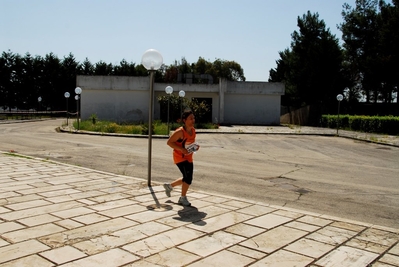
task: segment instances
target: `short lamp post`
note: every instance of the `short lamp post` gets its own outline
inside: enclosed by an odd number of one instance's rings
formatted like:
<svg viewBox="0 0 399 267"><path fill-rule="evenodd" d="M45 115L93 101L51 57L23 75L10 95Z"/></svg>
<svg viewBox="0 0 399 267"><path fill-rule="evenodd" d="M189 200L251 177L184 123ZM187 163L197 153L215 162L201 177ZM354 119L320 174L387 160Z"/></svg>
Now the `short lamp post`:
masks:
<svg viewBox="0 0 399 267"><path fill-rule="evenodd" d="M42 98L40 95L38 98L38 111L40 117L40 110Z"/></svg>
<svg viewBox="0 0 399 267"><path fill-rule="evenodd" d="M173 88L171 86L167 86L165 89L165 91L168 95L168 100L167 115L167 131L168 137L170 133L169 128L169 113L170 115L169 111L170 103L169 105L170 101L170 97L173 92Z"/></svg>
<svg viewBox="0 0 399 267"><path fill-rule="evenodd" d="M80 130L80 126L79 122L80 118L80 107L79 103L81 103L81 97L82 89L80 87L76 87L75 90L75 94L76 94L75 98L77 102L76 105L77 103L77 118L78 130Z"/></svg>
<svg viewBox="0 0 399 267"><path fill-rule="evenodd" d="M76 116L78 127L78 131L79 129L79 115L78 117L79 112L78 108L79 104L78 106L79 95L75 95L76 105L76 109L77 107L76 112Z"/></svg>
<svg viewBox="0 0 399 267"><path fill-rule="evenodd" d="M69 125L68 120L69 116L68 111L69 113L68 108L68 100L70 96L70 93L69 92L65 92L64 95L64 96L66 99L66 112L67 122L67 126Z"/></svg>
<svg viewBox="0 0 399 267"><path fill-rule="evenodd" d="M180 117L182 120L182 98L186 97L185 96L185 91L181 90L179 91L180 103Z"/></svg>
<svg viewBox="0 0 399 267"><path fill-rule="evenodd" d="M153 110L153 97L154 73L162 66L163 62L163 58L161 54L157 50L153 49L148 49L150 50L145 51L142 57L142 64L150 73L150 81L149 104L149 110L148 133L148 186L151 187L151 167L152 145L152 132Z"/></svg>
<svg viewBox="0 0 399 267"><path fill-rule="evenodd" d="M342 94L338 94L336 98L338 102L338 111L337 126L337 137L338 135L339 126L340 120L339 116L340 114L340 103L343 99L343 95Z"/></svg>

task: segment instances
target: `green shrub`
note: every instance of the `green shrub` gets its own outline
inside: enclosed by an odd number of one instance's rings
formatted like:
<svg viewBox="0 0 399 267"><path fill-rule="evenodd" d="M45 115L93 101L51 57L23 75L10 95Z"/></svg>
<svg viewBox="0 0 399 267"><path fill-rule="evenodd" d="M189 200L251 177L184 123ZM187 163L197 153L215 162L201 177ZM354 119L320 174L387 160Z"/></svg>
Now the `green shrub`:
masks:
<svg viewBox="0 0 399 267"><path fill-rule="evenodd" d="M93 124L97 124L96 123L98 119L96 114L92 114L89 118L89 120L91 120Z"/></svg>
<svg viewBox="0 0 399 267"><path fill-rule="evenodd" d="M339 122L339 128L372 133L379 133L384 134L399 135L399 117L389 116L374 116L344 115L340 115ZM336 115L323 115L319 124L323 127L332 128L337 128L338 116Z"/></svg>
<svg viewBox="0 0 399 267"><path fill-rule="evenodd" d="M212 123L198 123L197 125L196 123L196 128L201 129L217 129L220 127L216 124Z"/></svg>
<svg viewBox="0 0 399 267"><path fill-rule="evenodd" d="M113 122L96 120L96 123L93 123L93 118L88 119L80 122L79 129L88 131L110 133L136 134L148 135L148 123L142 124L120 124ZM153 135L168 135L168 128L167 124L160 121L160 120L153 121L152 130ZM196 124L196 128L203 129L217 129L218 125L211 123L199 123L201 124ZM169 124L169 131L173 131L182 125L180 123L174 122ZM78 129L76 120L73 125L76 129Z"/></svg>
<svg viewBox="0 0 399 267"><path fill-rule="evenodd" d="M116 123L111 123L108 125L107 126L105 130L105 132L110 133L117 133L119 129L119 125Z"/></svg>
<svg viewBox="0 0 399 267"><path fill-rule="evenodd" d="M339 127L345 129L350 129L350 116L348 115L340 115L339 122Z"/></svg>
<svg viewBox="0 0 399 267"><path fill-rule="evenodd" d="M142 127L143 126L137 125L132 125L131 128L131 130L127 133L132 134L141 134L143 130Z"/></svg>

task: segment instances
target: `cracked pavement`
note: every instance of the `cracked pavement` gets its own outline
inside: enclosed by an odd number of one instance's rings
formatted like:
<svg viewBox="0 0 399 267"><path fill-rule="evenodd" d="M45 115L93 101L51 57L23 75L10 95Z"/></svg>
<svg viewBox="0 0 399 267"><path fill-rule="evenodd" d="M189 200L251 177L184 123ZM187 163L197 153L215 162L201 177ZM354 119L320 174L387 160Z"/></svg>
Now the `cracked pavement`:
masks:
<svg viewBox="0 0 399 267"><path fill-rule="evenodd" d="M171 199L166 196L162 185L154 182L151 187L144 186L145 180L42 159L0 152L0 267L55 266L71 267L110 266L301 266L325 267L342 266L354 267L377 266L399 266L399 229L385 227L323 214L269 204L242 198L194 190L189 193L193 207L183 207L173 202L178 198L179 190L173 190ZM276 177L283 184L288 179Z"/></svg>

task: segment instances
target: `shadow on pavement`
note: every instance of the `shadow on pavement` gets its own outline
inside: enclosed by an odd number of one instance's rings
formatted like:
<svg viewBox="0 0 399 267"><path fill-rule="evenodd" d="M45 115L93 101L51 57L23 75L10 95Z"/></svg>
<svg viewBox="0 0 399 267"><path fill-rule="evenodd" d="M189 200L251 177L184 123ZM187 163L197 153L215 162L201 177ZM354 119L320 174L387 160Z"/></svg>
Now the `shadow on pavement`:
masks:
<svg viewBox="0 0 399 267"><path fill-rule="evenodd" d="M190 206L192 207L185 207L181 210L178 211L178 216L172 218L183 222L190 222L196 225L201 226L205 226L206 222L201 219L205 218L207 215L207 213L199 211L196 207ZM172 203L174 202L170 201L170 200L166 202Z"/></svg>

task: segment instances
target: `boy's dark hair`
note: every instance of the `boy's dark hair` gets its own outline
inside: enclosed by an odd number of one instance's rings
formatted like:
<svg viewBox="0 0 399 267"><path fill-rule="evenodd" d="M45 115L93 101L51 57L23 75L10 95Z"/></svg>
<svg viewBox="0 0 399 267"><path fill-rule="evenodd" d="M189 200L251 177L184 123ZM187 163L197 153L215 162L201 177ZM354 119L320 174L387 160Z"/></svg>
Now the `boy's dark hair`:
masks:
<svg viewBox="0 0 399 267"><path fill-rule="evenodd" d="M183 112L182 116L182 120L184 120L188 118L188 116L189 116L194 113L193 112L192 110L187 110Z"/></svg>

